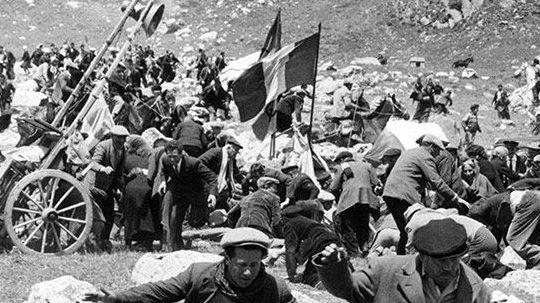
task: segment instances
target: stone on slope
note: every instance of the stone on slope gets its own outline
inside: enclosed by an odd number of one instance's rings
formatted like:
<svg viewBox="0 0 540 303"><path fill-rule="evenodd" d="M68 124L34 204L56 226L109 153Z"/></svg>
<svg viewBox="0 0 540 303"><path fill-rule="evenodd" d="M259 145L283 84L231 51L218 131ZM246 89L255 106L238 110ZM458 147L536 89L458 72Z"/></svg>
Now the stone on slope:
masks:
<svg viewBox="0 0 540 303"><path fill-rule="evenodd" d="M47 303L51 302L60 303L70 303L81 302L82 299L85 293L98 291L93 285L87 282L81 281L71 276L63 276L53 280L43 281L32 286L29 294L28 299L25 303Z"/></svg>
<svg viewBox="0 0 540 303"><path fill-rule="evenodd" d="M216 41L218 34L216 31L213 31L205 33L200 36L199 35L199 39L205 42L210 43Z"/></svg>
<svg viewBox="0 0 540 303"><path fill-rule="evenodd" d="M191 264L201 262L216 262L221 261L224 257L214 254L206 253L202 253L194 251L184 250L180 250L172 253L158 254L147 253L140 258L135 265L131 276L131 280L138 285L149 282L153 282L163 280L177 275L188 268Z"/></svg>
<svg viewBox="0 0 540 303"><path fill-rule="evenodd" d="M349 64L354 65L381 65L378 59L374 57L364 57L362 58L356 58Z"/></svg>
<svg viewBox="0 0 540 303"><path fill-rule="evenodd" d="M462 72L461 78L471 79L478 78L477 72L474 69L470 68L465 68Z"/></svg>
<svg viewBox="0 0 540 303"><path fill-rule="evenodd" d="M488 278L484 280L485 284L493 290L498 290L508 295L512 295L526 302L540 302L540 270L518 270L509 273L501 280L492 279Z"/></svg>
<svg viewBox="0 0 540 303"><path fill-rule="evenodd" d="M526 265L526 263L510 246L506 246L504 250L502 255L500 258L500 262L514 269L524 269Z"/></svg>

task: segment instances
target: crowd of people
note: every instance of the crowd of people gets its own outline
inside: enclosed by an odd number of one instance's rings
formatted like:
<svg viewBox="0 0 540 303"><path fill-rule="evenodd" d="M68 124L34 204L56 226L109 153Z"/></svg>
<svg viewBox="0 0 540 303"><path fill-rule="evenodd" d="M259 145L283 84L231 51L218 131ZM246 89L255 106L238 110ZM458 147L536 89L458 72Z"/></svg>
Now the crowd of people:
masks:
<svg viewBox="0 0 540 303"><path fill-rule="evenodd" d="M235 137L222 132L226 123L209 117L220 108L224 120L228 115L227 99L221 104L207 104L202 97L197 106L189 108L177 104L175 96L161 86L177 77L179 60L169 51L157 58L151 47L132 46L108 82L107 99L116 124L107 139L100 142L82 162L92 169L84 178L96 204L94 233L98 250L112 252L112 232L117 212L121 212L125 245L131 249L149 251L157 250L172 251L187 249L181 234L186 220L194 229L208 225L210 212L218 211L226 215L222 225L233 228L222 237L225 260L214 264L195 264L178 276L166 281L147 284L117 294L88 294L88 300L111 302L148 302L175 301L198 302L213 299L222 302L295 302L284 281L266 273L262 263L274 238L285 239L283 249L289 282L305 284L328 291L351 302L421 301L422 296L428 302L489 302L489 293L481 278L502 276L511 270L497 260L502 246L509 245L525 260L528 268L540 268L540 156L524 155L515 141L496 142L490 157L486 148L475 144L475 134L481 131L478 121L478 104L473 105L461 123L466 135L463 150L457 150L429 133L417 139L418 147L407 150L389 149L376 164L345 150L326 162L331 169L310 177L297 165L270 165L264 162L253 163L247 171L240 171L236 158L243 147ZM59 47L38 45L31 55L25 50L21 66L42 92L49 92L51 104L62 107L95 56L95 49L70 43ZM412 120L425 122L433 110L444 115L452 104L451 93L431 77L420 77L411 96L419 104ZM185 77L192 77L202 86L202 94L216 84L217 75L226 65L224 52L211 61L200 48L197 58L186 70ZM303 87L283 95L276 107L278 132L285 131L301 122L302 99L311 94ZM370 109L357 85L348 81L334 95L335 115L349 116L351 111ZM138 125L131 120L129 106L134 99L146 99L159 106L159 124ZM2 74L0 81L2 112L8 112L13 88L5 79L13 79L10 55L2 55ZM167 137L154 140L152 148L142 148L141 138L132 135L154 125ZM502 119L509 119L507 94L500 85L492 103ZM119 51L113 49L93 73L92 80L100 79ZM369 257L369 266L352 272L351 257ZM398 256L380 257L394 250ZM151 94L145 97L144 88L150 88Z"/></svg>

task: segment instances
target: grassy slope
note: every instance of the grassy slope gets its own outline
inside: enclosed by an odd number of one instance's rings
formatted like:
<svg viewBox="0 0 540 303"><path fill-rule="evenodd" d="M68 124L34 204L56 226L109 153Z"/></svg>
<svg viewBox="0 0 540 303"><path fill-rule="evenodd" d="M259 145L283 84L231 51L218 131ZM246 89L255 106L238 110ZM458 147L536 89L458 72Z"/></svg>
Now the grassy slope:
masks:
<svg viewBox="0 0 540 303"><path fill-rule="evenodd" d="M491 144L495 137L527 134L524 115L512 114L518 125L503 132L495 128L496 113L488 108L490 100L482 94L491 90L499 83L510 83L517 86L517 82L510 78L514 59L530 58L540 52L530 45L540 46L540 38L535 32L535 26L540 20L539 14L525 14L539 9L531 0L525 5L521 5L519 13L526 18L516 20L511 12L502 11L490 1L478 18L468 25L461 25L454 29L437 30L400 25L389 17L387 7L391 0L343 0L339 1L323 0L275 0L272 6L244 0L225 0L223 6L216 7L217 0L185 1L174 1L174 5L188 11L178 15L191 27L193 34L188 38L176 40L174 35L160 36L150 41L159 49L168 48L176 52L187 45L195 46L200 42L196 39L205 29L216 30L226 41L222 45L210 47L209 52L215 54L218 49L222 49L232 56L244 55L260 48L278 7L283 8L283 43L289 43L315 32L318 22L323 22L323 32L320 51L321 61L332 60L339 67L344 67L355 57L372 56L385 47L393 58L388 66L378 69L382 71L400 70L412 74L422 71L450 71L451 62L468 54L475 54L474 68L482 75L490 76L489 80L461 80L456 84L443 81L443 85L452 87L456 92L454 109L462 114L467 112L469 104L476 102L481 104L481 124L484 130L478 139L481 144ZM61 44L65 39L79 43L88 40L90 45L99 47L121 16L118 7L121 1L103 0L81 1L81 8L75 9L65 5L65 0L35 0L36 5L30 8L24 0L5 0L0 7L0 45L4 45L20 58L22 45L28 45L30 50L39 42ZM120 289L130 286L129 276L134 263L140 255L135 253L120 253L110 256L76 256L48 258L12 255L0 257L0 290L2 302L19 302L27 295L29 287L36 282L67 274L110 289ZM424 56L429 64L425 70L410 69L405 64L412 55ZM239 11L238 5L247 6L252 10L246 15ZM476 91L470 91L463 89L466 83L474 84ZM509 20L510 26L499 25L500 20ZM482 27L474 25L480 18L485 21ZM236 12L240 18L230 18ZM407 101L405 93L400 98ZM282 268L275 272L281 275Z"/></svg>

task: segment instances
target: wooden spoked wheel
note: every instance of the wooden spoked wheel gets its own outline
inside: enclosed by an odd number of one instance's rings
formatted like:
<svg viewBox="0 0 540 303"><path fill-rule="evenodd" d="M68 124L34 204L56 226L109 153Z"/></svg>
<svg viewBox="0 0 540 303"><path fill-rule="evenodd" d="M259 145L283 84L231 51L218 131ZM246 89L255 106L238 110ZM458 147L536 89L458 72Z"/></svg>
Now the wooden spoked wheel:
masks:
<svg viewBox="0 0 540 303"><path fill-rule="evenodd" d="M9 194L4 211L4 222L9 235L15 245L24 253L59 254L66 254L73 253L83 245L91 231L93 218L92 203L89 190L79 181L70 175L62 171L53 169L46 169L33 172L21 179L13 188Z"/></svg>

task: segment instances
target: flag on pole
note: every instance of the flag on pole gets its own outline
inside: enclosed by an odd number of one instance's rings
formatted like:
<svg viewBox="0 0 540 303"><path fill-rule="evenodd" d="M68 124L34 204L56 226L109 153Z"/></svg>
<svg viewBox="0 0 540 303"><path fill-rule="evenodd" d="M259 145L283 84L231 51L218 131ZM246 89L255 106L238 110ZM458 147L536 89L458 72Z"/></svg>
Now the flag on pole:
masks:
<svg viewBox="0 0 540 303"><path fill-rule="evenodd" d="M281 9L279 9L275 19L268 33L264 44L260 54L259 60L273 53L281 48Z"/></svg>
<svg viewBox="0 0 540 303"><path fill-rule="evenodd" d="M240 117L240 121L243 122L250 120L260 114L264 107L273 100L281 93L295 86L311 83L314 76L320 35L317 33L307 38L292 44L287 45L277 52L264 58L244 72L234 83L233 88L234 100L239 110Z"/></svg>

